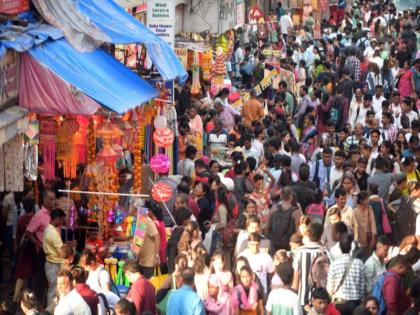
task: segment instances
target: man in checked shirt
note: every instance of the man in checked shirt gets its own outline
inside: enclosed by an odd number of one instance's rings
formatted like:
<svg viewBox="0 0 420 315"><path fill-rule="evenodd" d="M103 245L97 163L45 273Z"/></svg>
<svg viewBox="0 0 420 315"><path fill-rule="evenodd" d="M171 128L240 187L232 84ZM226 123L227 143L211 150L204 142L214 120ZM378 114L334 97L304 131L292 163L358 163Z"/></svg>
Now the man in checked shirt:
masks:
<svg viewBox="0 0 420 315"><path fill-rule="evenodd" d="M342 236L339 242L339 245L343 255L331 263L328 273L327 284L327 290L333 298L333 302L342 315L351 315L353 311L360 303L364 296L365 290L365 275L363 262L359 259L351 257L350 253L353 240L353 234L347 234Z"/></svg>

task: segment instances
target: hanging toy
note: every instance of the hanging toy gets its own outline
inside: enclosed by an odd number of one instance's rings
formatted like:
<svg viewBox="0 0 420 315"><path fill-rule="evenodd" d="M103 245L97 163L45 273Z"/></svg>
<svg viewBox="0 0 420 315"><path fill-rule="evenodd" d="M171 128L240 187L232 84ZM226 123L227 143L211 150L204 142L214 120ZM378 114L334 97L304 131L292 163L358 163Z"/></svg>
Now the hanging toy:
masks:
<svg viewBox="0 0 420 315"><path fill-rule="evenodd" d="M111 258L110 261L110 274L111 278L115 283L116 279L117 273L117 268L118 260L115 258Z"/></svg>
<svg viewBox="0 0 420 315"><path fill-rule="evenodd" d="M135 216L133 216L133 220L131 230L131 234L130 236L131 238L134 237L136 229L137 221L137 217Z"/></svg>
<svg viewBox="0 0 420 315"><path fill-rule="evenodd" d="M75 226L75 220L76 214L76 210L74 205L72 205L69 212L69 228L72 230L74 230Z"/></svg>
<svg viewBox="0 0 420 315"><path fill-rule="evenodd" d="M125 262L124 260L120 260L117 265L118 265L118 273L117 271L115 283L117 286L122 285L123 285L124 281L123 267L124 267Z"/></svg>
<svg viewBox="0 0 420 315"><path fill-rule="evenodd" d="M104 261L105 267L104 265L105 269L106 270L107 270L110 275L110 265L112 258L105 258Z"/></svg>
<svg viewBox="0 0 420 315"><path fill-rule="evenodd" d="M130 215L125 218L126 224L126 237L129 238L131 237L132 225L134 219L132 218L134 217Z"/></svg>

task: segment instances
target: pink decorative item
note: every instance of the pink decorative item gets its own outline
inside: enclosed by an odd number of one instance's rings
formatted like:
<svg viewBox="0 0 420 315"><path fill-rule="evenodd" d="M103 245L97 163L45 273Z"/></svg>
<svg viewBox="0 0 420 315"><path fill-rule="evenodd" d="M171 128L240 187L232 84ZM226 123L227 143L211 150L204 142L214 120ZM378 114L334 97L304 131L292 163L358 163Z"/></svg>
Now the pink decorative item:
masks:
<svg viewBox="0 0 420 315"><path fill-rule="evenodd" d="M172 190L171 186L167 183L163 182L160 182L153 186L151 193L152 198L157 202L168 202L172 197Z"/></svg>
<svg viewBox="0 0 420 315"><path fill-rule="evenodd" d="M168 156L164 154L158 154L154 156L153 156L150 161L150 165L153 172L161 174L166 173L169 171L170 167L170 161Z"/></svg>
<svg viewBox="0 0 420 315"><path fill-rule="evenodd" d="M160 147L167 148L171 146L174 140L174 135L172 131L168 128L158 128L154 131L153 136L153 140L158 147Z"/></svg>

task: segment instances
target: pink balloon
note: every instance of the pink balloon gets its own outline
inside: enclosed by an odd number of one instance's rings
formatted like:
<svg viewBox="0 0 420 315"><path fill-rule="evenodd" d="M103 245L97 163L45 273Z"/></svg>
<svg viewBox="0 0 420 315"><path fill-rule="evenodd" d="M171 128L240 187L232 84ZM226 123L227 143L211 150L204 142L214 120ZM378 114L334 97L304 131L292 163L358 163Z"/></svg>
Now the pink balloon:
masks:
<svg viewBox="0 0 420 315"><path fill-rule="evenodd" d="M150 164L152 171L160 174L169 172L170 166L170 161L168 156L164 154L158 154L154 156L153 156L150 161Z"/></svg>

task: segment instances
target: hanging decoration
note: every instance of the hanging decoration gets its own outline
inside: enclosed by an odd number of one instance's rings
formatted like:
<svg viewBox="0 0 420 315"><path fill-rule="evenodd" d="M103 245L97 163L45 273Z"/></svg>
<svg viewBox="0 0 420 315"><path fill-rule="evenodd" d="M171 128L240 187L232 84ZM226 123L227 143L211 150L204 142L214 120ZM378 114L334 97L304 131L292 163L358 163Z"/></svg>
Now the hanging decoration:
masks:
<svg viewBox="0 0 420 315"><path fill-rule="evenodd" d="M95 126L94 119L92 116L89 120L88 130L87 137L88 152L87 161L89 165L93 164L95 162L96 156L96 143Z"/></svg>
<svg viewBox="0 0 420 315"><path fill-rule="evenodd" d="M46 180L53 179L55 178L55 169L56 147L57 133L58 125L56 121L50 117L48 117L41 121L40 130L40 143L43 149L43 175Z"/></svg>
<svg viewBox="0 0 420 315"><path fill-rule="evenodd" d="M134 134L133 148L134 160L134 172L133 193L140 193L142 189L142 177L141 171L142 165L143 153L145 149L145 127L143 124L143 120L138 118L142 117L138 111L133 112L132 122L137 128Z"/></svg>
<svg viewBox="0 0 420 315"><path fill-rule="evenodd" d="M218 47L216 52L216 56L215 61L212 67L212 71L213 79L216 84L223 84L226 76L226 72L225 57L222 47Z"/></svg>
<svg viewBox="0 0 420 315"><path fill-rule="evenodd" d="M163 203L168 202L172 197L172 190L171 186L167 183L163 182L159 182L153 186L151 193L152 199L156 201L156 202Z"/></svg>
<svg viewBox="0 0 420 315"><path fill-rule="evenodd" d="M133 243L138 246L141 247L143 244L146 233L147 228L145 222L148 210L147 208L139 208L137 214L137 222L133 240Z"/></svg>
<svg viewBox="0 0 420 315"><path fill-rule="evenodd" d="M58 130L57 135L56 156L57 160L61 160L63 164L63 170L65 178L76 178L77 163L79 158L76 145L73 140L73 136L79 130L79 125L74 118L66 118L62 123L62 124Z"/></svg>
<svg viewBox="0 0 420 315"><path fill-rule="evenodd" d="M170 161L169 157L165 154L158 154L154 156L153 156L150 161L150 166L153 172L160 174L164 174L169 172L170 166Z"/></svg>
<svg viewBox="0 0 420 315"><path fill-rule="evenodd" d="M211 79L212 60L213 56L212 50L205 51L207 52L202 53L202 61L201 65L203 73L203 80L210 81Z"/></svg>
<svg viewBox="0 0 420 315"><path fill-rule="evenodd" d="M191 93L194 97L195 96L199 95L201 90L200 77L200 71L199 56L199 52L195 51L194 50L194 54L192 68L192 80Z"/></svg>
<svg viewBox="0 0 420 315"><path fill-rule="evenodd" d="M153 134L153 140L155 143L157 147L167 148L171 146L174 140L174 135L172 131L168 128L157 128Z"/></svg>
<svg viewBox="0 0 420 315"><path fill-rule="evenodd" d="M154 120L154 127L157 129L162 129L167 127L167 120L165 116L158 115Z"/></svg>
<svg viewBox="0 0 420 315"><path fill-rule="evenodd" d="M115 166L116 159L118 154L113 150L112 145L112 139L117 137L121 135L115 134L115 126L109 121L104 121L97 130L97 136L102 139L102 149L98 152L97 157L97 161L102 161L108 166Z"/></svg>
<svg viewBox="0 0 420 315"><path fill-rule="evenodd" d="M20 135L16 135L15 137L3 144L3 159L4 183L4 191L15 192L23 191L24 187L23 166L23 149L22 138Z"/></svg>
<svg viewBox="0 0 420 315"><path fill-rule="evenodd" d="M79 128L74 135L73 138L76 150L78 153L78 163L83 163L83 164L87 163L87 150L88 132L89 120L90 119L85 116L78 116L77 119L78 125L79 123Z"/></svg>

